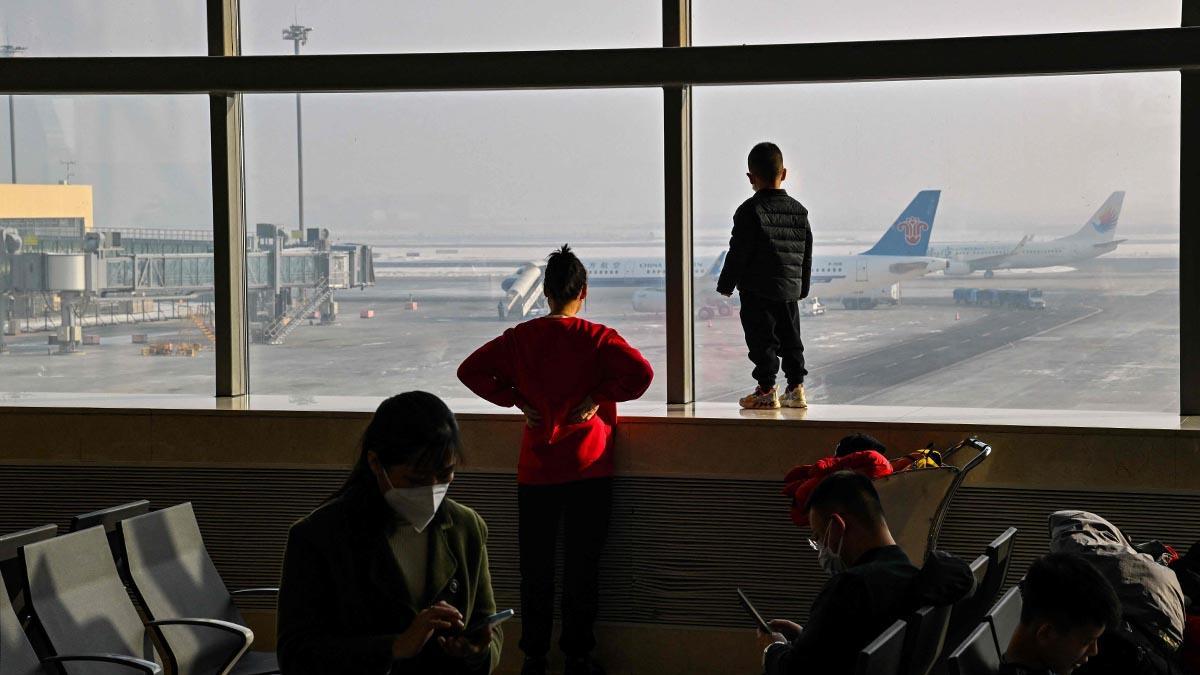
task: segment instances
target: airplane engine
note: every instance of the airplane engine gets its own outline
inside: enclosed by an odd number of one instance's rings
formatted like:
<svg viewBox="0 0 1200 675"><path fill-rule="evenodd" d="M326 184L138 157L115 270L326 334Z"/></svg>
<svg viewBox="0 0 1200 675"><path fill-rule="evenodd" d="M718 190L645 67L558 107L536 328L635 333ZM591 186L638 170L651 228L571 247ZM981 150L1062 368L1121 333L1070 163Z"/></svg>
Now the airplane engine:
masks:
<svg viewBox="0 0 1200 675"><path fill-rule="evenodd" d="M967 276L974 272L969 263L960 261L951 261L945 270L944 274L947 276Z"/></svg>

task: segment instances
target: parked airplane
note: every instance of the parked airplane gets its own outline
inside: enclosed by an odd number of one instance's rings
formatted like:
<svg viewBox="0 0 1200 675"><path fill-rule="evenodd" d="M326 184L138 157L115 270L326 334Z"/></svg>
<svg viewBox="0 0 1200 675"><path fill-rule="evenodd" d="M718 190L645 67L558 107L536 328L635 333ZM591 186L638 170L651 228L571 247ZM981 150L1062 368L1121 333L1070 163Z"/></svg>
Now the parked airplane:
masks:
<svg viewBox="0 0 1200 675"><path fill-rule="evenodd" d="M837 256L815 255L812 264L810 296L815 300L819 298L841 297L845 307L873 307L877 302L876 296L880 288L888 287L900 281L945 269L948 261L926 255L940 194L938 190L920 191L874 246L861 254ZM723 254L708 274L709 279L697 283L698 298L701 288L715 297L704 296L703 304L699 303L701 318L711 318L713 312L723 315L731 313L726 302L714 293L716 280L725 258ZM661 313L665 308L665 300L660 289L641 289L634 295L634 310Z"/></svg>
<svg viewBox="0 0 1200 675"><path fill-rule="evenodd" d="M920 191L874 246L861 254L840 256L814 256L811 280L810 297L823 298L841 297L843 305L848 308L867 308L875 306L878 291L904 280L919 277L929 273L946 269L948 262L929 253L928 248L940 195L940 190Z"/></svg>
<svg viewBox="0 0 1200 675"><path fill-rule="evenodd" d="M722 251L704 274L694 276L693 292L698 306L697 315L703 320L711 319L715 316L729 316L733 314L734 302L715 292L717 280L723 267L727 252ZM663 314L666 310L666 296L664 288L660 285L655 287L641 288L634 292L632 299L633 310L637 312Z"/></svg>
<svg viewBox="0 0 1200 675"><path fill-rule="evenodd" d="M1017 243L963 243L936 245L930 247L930 254L950 260L946 276L965 276L980 270L985 271L985 276L992 276L994 269L1031 269L1061 266L1093 258L1116 249L1124 240L1114 239L1125 192L1117 191L1112 193L1104 203L1078 231L1068 236L1042 242L1033 242L1028 235Z"/></svg>
<svg viewBox="0 0 1200 675"><path fill-rule="evenodd" d="M655 287L641 288L633 293L633 307L637 312L665 313L664 264L663 258L641 258L595 259L583 261L588 273L588 284L593 287L642 285L656 283ZM501 319L512 317L526 317L545 310L545 299L541 289L545 263L530 261L500 283L507 296L498 304L498 314ZM710 286L715 289L716 278L723 266L726 253L722 251L711 264L700 261L694 262L693 269L696 280L697 297L702 297L713 306L713 311L727 316L732 311L727 299L716 295L715 290L707 297L703 291Z"/></svg>
<svg viewBox="0 0 1200 675"><path fill-rule="evenodd" d="M810 298L841 297L845 307L873 307L876 303L874 295L878 290L903 280L946 269L947 261L926 255L940 196L940 190L920 191L874 246L861 254L838 256L813 256ZM664 270L663 258L585 259L590 285L644 285L652 281L658 286L636 290L633 300L635 311L660 313L665 311L665 294L661 286ZM541 310L544 303L540 287L545 263L529 262L505 279L501 285L507 296L498 303L498 314L501 319L526 317ZM727 315L732 313L732 305L725 298L715 295L716 278L722 269L726 256L722 252L711 266L701 263L694 265L694 274L698 277L697 296L701 298L699 313Z"/></svg>

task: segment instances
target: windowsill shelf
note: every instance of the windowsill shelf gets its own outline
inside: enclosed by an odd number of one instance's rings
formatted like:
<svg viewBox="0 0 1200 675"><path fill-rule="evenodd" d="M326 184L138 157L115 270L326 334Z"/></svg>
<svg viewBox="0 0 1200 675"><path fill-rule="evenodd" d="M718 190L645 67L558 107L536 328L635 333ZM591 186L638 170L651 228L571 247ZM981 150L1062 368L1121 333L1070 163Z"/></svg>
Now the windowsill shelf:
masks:
<svg viewBox="0 0 1200 675"><path fill-rule="evenodd" d="M914 425L1086 429L1112 429L1142 431L1180 431L1200 433L1200 417L1184 417L1168 413L1079 410L992 409L909 406L813 405L808 409L742 410L734 403L701 403L669 406L660 403L634 402L619 405L623 422L635 424L641 421L774 424L798 424L818 426L845 426L848 422L866 425ZM233 399L185 395L83 394L63 393L1 393L0 413L6 408L49 412L120 411L124 414L151 414L167 412L217 412L356 417L373 412L383 397L256 395ZM450 399L446 401L459 416L517 418L513 413L477 399Z"/></svg>

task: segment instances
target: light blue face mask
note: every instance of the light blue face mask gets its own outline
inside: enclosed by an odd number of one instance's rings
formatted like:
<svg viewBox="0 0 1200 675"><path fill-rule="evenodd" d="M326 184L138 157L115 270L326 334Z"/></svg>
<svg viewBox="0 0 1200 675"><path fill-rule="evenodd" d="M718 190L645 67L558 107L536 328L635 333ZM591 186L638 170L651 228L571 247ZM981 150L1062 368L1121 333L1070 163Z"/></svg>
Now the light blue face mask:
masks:
<svg viewBox="0 0 1200 675"><path fill-rule="evenodd" d="M810 545L818 553L818 565L831 577L845 570L846 566L840 557L844 543L844 531L842 538L839 542L836 552L830 547L828 541L832 523L827 527L826 534L823 541L819 543L811 539L808 540Z"/></svg>

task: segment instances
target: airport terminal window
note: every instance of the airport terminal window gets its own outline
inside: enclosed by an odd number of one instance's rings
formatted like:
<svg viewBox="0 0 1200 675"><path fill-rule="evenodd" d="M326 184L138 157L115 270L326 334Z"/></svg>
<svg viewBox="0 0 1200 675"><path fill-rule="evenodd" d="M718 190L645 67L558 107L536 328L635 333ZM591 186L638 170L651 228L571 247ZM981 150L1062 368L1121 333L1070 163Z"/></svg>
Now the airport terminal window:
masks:
<svg viewBox="0 0 1200 675"><path fill-rule="evenodd" d="M806 384L810 403L989 408L1027 408L1177 412L1179 408L1179 73L1132 74L698 89L695 97L696 357L698 401L735 401L754 387L736 305L716 295L710 268L728 244L733 209L752 193L744 176L747 151L759 140L779 143L789 172L784 187L808 207L815 240L811 295L820 303L805 302L801 322L809 373Z"/></svg>
<svg viewBox="0 0 1200 675"><path fill-rule="evenodd" d="M1180 26L1181 6L1180 0L1149 0L1133 3L1122 0L1061 0L1050 5L1038 0L1017 0L1001 3L978 0L924 0L907 3L886 2L881 0L855 0L841 3L781 2L774 0L692 0L693 26L693 43L699 45L771 44L904 39L1049 33L1175 27Z"/></svg>
<svg viewBox="0 0 1200 675"><path fill-rule="evenodd" d="M6 0L0 6L0 58L11 56L47 57L178 56L207 54L205 0L85 0ZM16 48L6 50L4 44Z"/></svg>
<svg viewBox="0 0 1200 675"><path fill-rule="evenodd" d="M212 395L214 378L212 310L212 199L207 97L25 96L15 100L15 157L7 125L3 125L0 205L0 392L180 394ZM18 181L10 182L10 169L15 160Z"/></svg>
<svg viewBox="0 0 1200 675"><path fill-rule="evenodd" d="M457 366L471 351L518 321L544 313L538 266L553 248L569 242L590 269L591 289L583 317L615 327L652 362L658 377L644 400L665 400L665 330L660 316L635 312L634 299L640 287L662 284L663 232L661 93L657 90L303 95L303 229L300 225L295 95L252 95L245 97L248 217L253 226L250 256L251 393L380 396L418 387L452 399L473 396L456 378Z"/></svg>
<svg viewBox="0 0 1200 675"><path fill-rule="evenodd" d="M661 46L661 3L654 0L591 0L587 2L563 2L559 0L508 0L489 2L470 0L445 0L422 3L397 3L390 0L359 0L339 3L259 0L241 3L241 30L243 54L293 54L298 42L301 54L464 52L649 47Z"/></svg>

